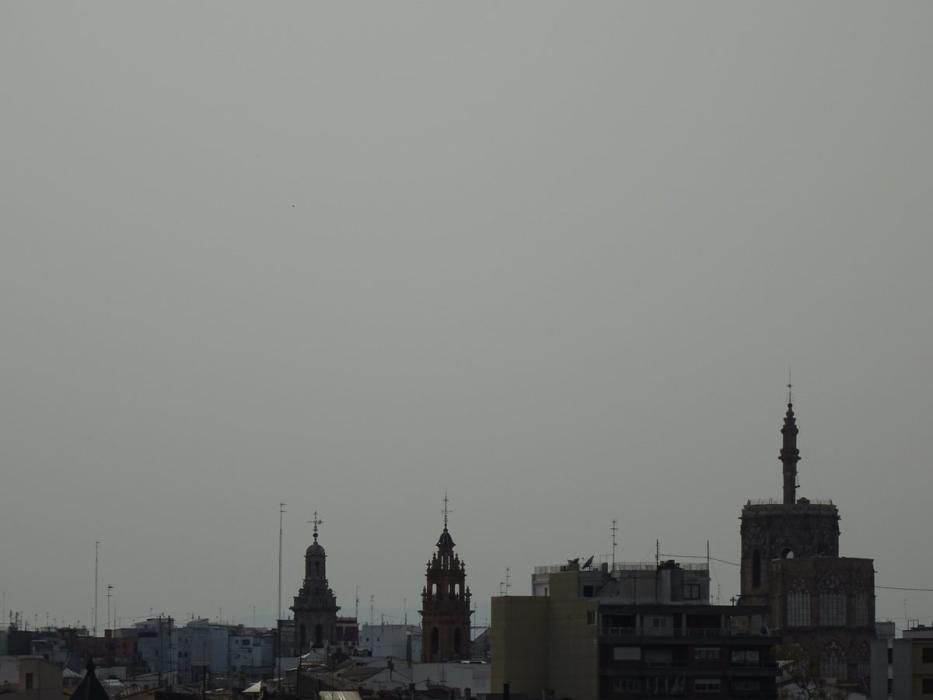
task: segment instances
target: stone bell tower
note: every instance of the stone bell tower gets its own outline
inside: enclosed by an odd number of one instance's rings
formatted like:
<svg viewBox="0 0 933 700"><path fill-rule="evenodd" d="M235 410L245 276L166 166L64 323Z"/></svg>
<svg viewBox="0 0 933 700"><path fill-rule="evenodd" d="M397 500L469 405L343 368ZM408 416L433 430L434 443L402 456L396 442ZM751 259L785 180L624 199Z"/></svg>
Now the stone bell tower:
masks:
<svg viewBox="0 0 933 700"><path fill-rule="evenodd" d="M870 647L875 635L874 567L871 559L839 556L839 510L831 501L820 502L797 496L797 466L801 456L797 446L798 429L789 383L788 400L783 423L780 455L783 477L783 498L779 500L749 501L741 511L741 594L739 604L767 606L766 627L781 634L782 644L798 646L802 660L815 676L856 687L867 687L870 675Z"/></svg>
<svg viewBox="0 0 933 700"><path fill-rule="evenodd" d="M781 431L782 445L780 452L783 480L783 497L781 501L749 501L741 512L741 600L746 603L767 604L769 596L770 561L778 559L789 559L818 556L825 557L839 557L839 511L831 502L812 502L805 498L796 499L797 481L797 467L800 457L797 441L798 429L791 395L789 390L787 407Z"/></svg>
<svg viewBox="0 0 933 700"><path fill-rule="evenodd" d="M422 662L461 660L470 659L470 606L471 594L469 588L465 586L465 564L454 551L455 544L448 530L448 500L445 493L444 504L444 528L436 544L437 550L427 564L426 584L422 592Z"/></svg>
<svg viewBox="0 0 933 700"><path fill-rule="evenodd" d="M310 648L319 648L336 642L336 619L338 608L334 593L329 587L326 575L326 554L324 549L318 542L318 527L322 522L315 511L313 521L313 543L307 548L305 556L305 574L302 587L294 598L294 603L291 608L295 614L295 649L296 655L307 653Z"/></svg>

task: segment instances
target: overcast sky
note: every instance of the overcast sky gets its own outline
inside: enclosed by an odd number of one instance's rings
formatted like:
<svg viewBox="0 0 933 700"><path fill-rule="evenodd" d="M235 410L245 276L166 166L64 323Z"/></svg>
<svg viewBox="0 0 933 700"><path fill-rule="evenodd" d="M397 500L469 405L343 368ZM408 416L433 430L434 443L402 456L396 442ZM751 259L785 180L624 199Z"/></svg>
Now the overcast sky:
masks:
<svg viewBox="0 0 933 700"><path fill-rule="evenodd" d="M299 588L312 513L319 510L330 581L344 612L352 613L357 585L364 620L373 594L376 618L416 620L425 564L442 529L442 494L451 494L451 526L483 624L509 566L515 594L529 591L532 566L610 552L610 521L618 519L621 560L653 560L657 538L664 553L713 556L738 561L740 508L748 498L781 498L780 435L788 367L792 366L800 430L800 496L832 499L841 507L841 553L875 559L878 585L933 588L931 430L933 411L933 136L933 3L645 3L38 3L0 3L0 585L9 608L61 621L92 620L94 540L101 540L100 586L114 585L114 604L123 623L152 611L250 621L271 622L275 612L279 501L287 502L283 588L287 604ZM933 593L878 592L878 617L933 619ZM717 563L712 581L723 602L738 591L738 568Z"/></svg>

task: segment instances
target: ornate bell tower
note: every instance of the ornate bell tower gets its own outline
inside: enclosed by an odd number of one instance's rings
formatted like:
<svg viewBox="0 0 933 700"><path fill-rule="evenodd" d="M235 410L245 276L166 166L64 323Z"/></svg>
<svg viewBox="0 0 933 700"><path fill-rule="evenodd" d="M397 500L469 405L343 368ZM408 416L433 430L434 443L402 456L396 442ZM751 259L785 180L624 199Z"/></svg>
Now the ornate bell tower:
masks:
<svg viewBox="0 0 933 700"><path fill-rule="evenodd" d="M307 653L310 648L319 648L336 641L336 617L338 609L334 593L329 587L326 575L326 554L324 549L318 542L318 527L322 522L315 511L313 521L313 543L307 548L305 556L305 574L302 586L291 608L295 614L295 649L296 655Z"/></svg>
<svg viewBox="0 0 933 700"><path fill-rule="evenodd" d="M465 586L465 564L454 551L455 544L448 530L448 500L445 492L444 503L444 528L437 543L437 550L427 564L426 584L422 592L422 661L428 662L470 659L470 606L471 594L469 588Z"/></svg>

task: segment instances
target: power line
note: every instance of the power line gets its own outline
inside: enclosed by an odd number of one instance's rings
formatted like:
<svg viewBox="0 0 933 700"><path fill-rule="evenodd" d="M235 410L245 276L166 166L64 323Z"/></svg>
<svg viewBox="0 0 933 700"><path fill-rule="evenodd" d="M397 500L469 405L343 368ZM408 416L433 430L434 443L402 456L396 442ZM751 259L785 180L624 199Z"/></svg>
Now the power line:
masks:
<svg viewBox="0 0 933 700"><path fill-rule="evenodd" d="M933 588L900 587L890 586L886 586L876 585L875 588L877 589L890 590L902 591L925 592L933 592Z"/></svg>

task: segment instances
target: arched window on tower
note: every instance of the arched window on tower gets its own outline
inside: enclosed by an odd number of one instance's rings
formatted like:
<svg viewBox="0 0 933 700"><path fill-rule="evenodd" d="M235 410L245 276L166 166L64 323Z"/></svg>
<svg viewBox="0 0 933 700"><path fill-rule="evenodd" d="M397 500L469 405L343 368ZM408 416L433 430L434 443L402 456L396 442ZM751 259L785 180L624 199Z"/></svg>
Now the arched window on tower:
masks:
<svg viewBox="0 0 933 700"><path fill-rule="evenodd" d="M432 656L437 654L439 650L439 631L437 627L433 627L431 631L430 643L430 647Z"/></svg>
<svg viewBox="0 0 933 700"><path fill-rule="evenodd" d="M761 584L761 558L759 550L755 549L753 553L752 560L752 586L757 589Z"/></svg>
<svg viewBox="0 0 933 700"><path fill-rule="evenodd" d="M454 632L453 642L454 652L459 655L461 653L462 641L461 632L460 628L456 628Z"/></svg>
<svg viewBox="0 0 933 700"><path fill-rule="evenodd" d="M307 632L305 624L302 623L299 628L299 649L300 653L304 653L306 651L307 637Z"/></svg>
<svg viewBox="0 0 933 700"><path fill-rule="evenodd" d="M321 648L323 645L323 634L322 627L319 623L315 627L315 637L314 648Z"/></svg>

